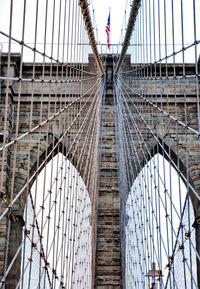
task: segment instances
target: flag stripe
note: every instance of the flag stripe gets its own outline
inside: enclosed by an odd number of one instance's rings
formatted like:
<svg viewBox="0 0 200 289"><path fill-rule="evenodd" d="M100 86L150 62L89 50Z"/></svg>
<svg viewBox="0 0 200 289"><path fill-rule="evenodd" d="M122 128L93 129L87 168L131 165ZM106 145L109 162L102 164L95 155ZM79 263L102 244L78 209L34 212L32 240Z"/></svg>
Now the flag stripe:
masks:
<svg viewBox="0 0 200 289"><path fill-rule="evenodd" d="M110 39L110 12L108 18L105 33L106 31L107 37L107 43L109 49L110 47L110 43L109 45Z"/></svg>

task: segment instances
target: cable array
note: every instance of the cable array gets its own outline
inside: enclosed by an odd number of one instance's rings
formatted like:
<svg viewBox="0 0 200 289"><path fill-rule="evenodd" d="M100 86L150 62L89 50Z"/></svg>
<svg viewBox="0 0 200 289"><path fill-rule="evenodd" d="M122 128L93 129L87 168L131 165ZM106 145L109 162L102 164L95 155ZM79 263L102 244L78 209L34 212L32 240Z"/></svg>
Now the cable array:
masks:
<svg viewBox="0 0 200 289"><path fill-rule="evenodd" d="M94 265L98 164L101 96L103 89L103 80L101 76L103 69L100 57L95 46L95 37L88 34L93 26L85 28L85 21L90 18L86 1L53 0L37 1L24 0L18 8L13 0L5 3L4 8L9 24L9 31L3 24L0 33L0 39L6 41L8 50L1 53L0 66L0 80L1 84L0 99L1 122L0 127L0 160L1 164L0 183L0 203L1 241L0 246L1 254L0 269L1 273L0 288L91 288L93 283ZM88 55L91 51L90 44L96 56Z"/></svg>
<svg viewBox="0 0 200 289"><path fill-rule="evenodd" d="M200 74L198 61L200 50L199 42L200 32L197 22L200 6L198 1L188 1L143 0L140 4L137 18L134 24L134 30L130 40L130 44L125 56L120 56L116 67L118 72L114 77L116 113L116 133L118 153L121 219L121 246L123 266L123 282L124 288L200 288L200 249L199 245L200 215L199 207L200 193L199 181L200 173L200 145L199 80ZM132 2L137 6L138 1Z"/></svg>

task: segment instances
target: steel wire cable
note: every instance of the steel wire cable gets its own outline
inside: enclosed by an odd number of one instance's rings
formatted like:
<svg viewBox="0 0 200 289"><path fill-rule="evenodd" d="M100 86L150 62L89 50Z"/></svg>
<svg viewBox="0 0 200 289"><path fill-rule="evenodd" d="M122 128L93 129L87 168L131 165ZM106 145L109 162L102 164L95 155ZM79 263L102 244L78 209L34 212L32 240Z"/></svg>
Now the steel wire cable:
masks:
<svg viewBox="0 0 200 289"><path fill-rule="evenodd" d="M94 38L89 31L84 13L86 1L79 6L79 1L59 0L61 1L39 0L32 3L28 0L24 0L21 27L21 33L15 34L15 13L20 13L12 0L8 6L10 13L9 19L10 23L9 33L1 29L0 36L8 39L8 52L1 54L0 64L3 69L0 73L1 87L0 109L4 120L0 126L2 139L0 146L1 174L1 232L4 236L1 245L5 259L2 272L1 287L10 286L17 288L92 288L94 273L94 253L96 217L100 116L100 108L104 82L101 76L103 69ZM95 54L94 61L90 67L86 62L91 49L90 44ZM32 26L34 43L27 38L27 32ZM21 52L19 56L13 53L14 41L19 47ZM28 64L23 62L28 53L30 59ZM17 68L13 74L13 65L14 61ZM5 173L10 165L8 176L5 177ZM39 47L40 39L43 44L43 48ZM93 58L90 54L89 61ZM41 63L36 62L41 58Z"/></svg>
<svg viewBox="0 0 200 289"><path fill-rule="evenodd" d="M121 245L123 265L123 282L124 288L176 288L199 288L199 270L200 266L199 241L199 209L198 204L200 194L198 180L200 176L199 109L199 65L198 60L200 32L196 20L200 6L198 1L194 0L189 3L185 1L143 0L139 8L136 0L133 4L128 26L132 25L134 30L130 39L131 46L121 49L127 53L120 56L114 79L116 114L116 132L118 159L121 214ZM138 15L133 22L132 14ZM176 44L182 42L181 47Z"/></svg>

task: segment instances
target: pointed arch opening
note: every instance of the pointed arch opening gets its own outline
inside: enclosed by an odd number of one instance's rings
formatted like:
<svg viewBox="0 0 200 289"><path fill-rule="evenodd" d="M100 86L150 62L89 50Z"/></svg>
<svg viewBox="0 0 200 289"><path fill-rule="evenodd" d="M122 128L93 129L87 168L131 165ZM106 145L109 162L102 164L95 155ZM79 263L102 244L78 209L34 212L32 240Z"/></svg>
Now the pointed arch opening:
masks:
<svg viewBox="0 0 200 289"><path fill-rule="evenodd" d="M125 228L125 242L126 250L125 261L126 265L125 272L126 288L151 288L155 285L158 288L198 288L197 281L197 262L198 254L196 250L195 230L192 226L195 218L192 203L190 199L189 192L182 180L180 176L174 168L161 154L157 153L144 167L135 180L128 195L126 206L127 224Z"/></svg>
<svg viewBox="0 0 200 289"><path fill-rule="evenodd" d="M92 228L90 223L91 209L91 203L89 194L83 180L76 169L68 159L62 154L58 153L43 169L36 178L33 184L27 200L24 212L25 228L22 239L23 243L21 259L21 275L18 287L26 289L31 288L91 288L91 282Z"/></svg>

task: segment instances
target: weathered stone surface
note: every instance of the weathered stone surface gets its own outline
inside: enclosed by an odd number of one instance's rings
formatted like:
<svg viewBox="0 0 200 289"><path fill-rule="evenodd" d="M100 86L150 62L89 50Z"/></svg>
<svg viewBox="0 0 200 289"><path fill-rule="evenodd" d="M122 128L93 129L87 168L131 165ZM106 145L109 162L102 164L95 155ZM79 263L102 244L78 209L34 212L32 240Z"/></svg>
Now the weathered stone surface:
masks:
<svg viewBox="0 0 200 289"><path fill-rule="evenodd" d="M172 80L174 68L168 64L169 79L164 78L165 64L161 71L163 75L162 86L162 96L160 96L160 85L159 80L155 80L152 87L153 91L151 96L146 95L148 88L148 81L144 79L142 87L136 82L128 80L127 84L141 92L145 99L138 98L130 93L131 102L127 100L134 120L138 123L138 131L136 131L130 119L130 132L136 150L132 152L134 160L136 153L143 167L149 159L149 154L153 149L156 154L156 137L163 139L166 152L172 154L173 161L180 166L180 170L186 177L186 168L188 172L188 178L196 191L200 196L200 162L199 139L191 133L187 132L187 140L185 134L186 130L178 125L178 135L176 134L177 124L166 116L164 116L154 107L142 104L149 101L173 116L184 122L184 117L187 116L187 125L198 131L198 116L196 92L194 88L195 79L191 78L186 81L184 87L180 80ZM107 63L107 76L106 99L104 110L103 143L101 161L98 219L96 261L97 268L96 275L96 289L114 289L121 288L120 249L120 235L119 227L120 223L119 212L118 186L115 138L115 130L112 79L112 58ZM40 144L38 148L36 132L31 135L30 163L31 175L34 171L34 167L37 162L37 148L41 156L45 151L61 133L66 125L66 119L75 115L79 106L72 105L70 109L60 115L61 127L57 121L48 123L48 128L41 129ZM10 141L15 137L16 123L16 108L19 85L18 81L9 81L9 87L7 127L5 135L0 135L0 145L2 145L3 139L6 138L6 142ZM26 182L28 167L28 157L27 148L29 141L28 135L20 143L17 150L15 180L15 192L19 192ZM21 98L19 132L21 134L29 130L29 124L31 87L31 83L25 83L21 91ZM41 93L41 64L36 64L36 75L35 90L33 102L33 125L39 124ZM54 104L55 100L58 105L63 105L66 100L66 105L75 99L71 91L71 82L65 92L59 83L58 88L58 93L54 94L52 89L50 104L50 116L52 116L55 109ZM12 149L6 149L4 161L3 182L3 191L10 192L13 159L13 146ZM5 251L8 221L5 217L1 222L0 227L0 273L4 270ZM10 250L10 258L14 255L21 241L21 230L12 226ZM6 93L5 81L1 81L0 115L0 134L5 122L4 115L5 105L4 101ZM49 84L45 83L44 87L42 121L47 120L47 114L49 98L48 94ZM18 69L20 61L20 55L11 57L10 73L12 77L18 77ZM9 277L13 284L8 284L10 289L16 287L16 276L20 276L20 258L17 258L15 268ZM70 134L63 144L65 146L72 144L73 140L77 133L78 124L74 123ZM25 79L32 78L33 64L24 64L23 70ZM190 193L196 217L200 214L200 205L196 198ZM144 109L140 112L145 116L145 120L155 137L148 132L144 123L140 122L140 117L136 110ZM80 174L85 180L84 167L87 160L87 154L83 154ZM16 209L22 212L24 208L24 197L22 197L16 205ZM85 64L85 70L95 72L94 59L90 58L90 68ZM200 252L200 229L197 229L196 234L198 252ZM79 148L82 149L85 138L85 132L79 137ZM188 64L184 67L194 75L194 65ZM134 173L134 179L138 175L140 168L133 163ZM2 72L6 76L7 57L2 65ZM176 75L181 75L181 66L176 64ZM56 80L56 64L53 68L52 80ZM83 119L89 109L87 104L82 112ZM50 65L46 65L45 69L47 76L50 70ZM134 68L130 63L130 58L123 63ZM83 98L82 105L88 100L89 96L87 95ZM67 99L61 96L64 92L68 93ZM78 91L78 85L74 86L74 92ZM90 144L89 140L86 146L86 151ZM73 144L71 150L72 154L75 148ZM0 153L0 162L2 165L2 157ZM76 157L72 161L76 164ZM135 108L132 103L138 104ZM183 94L185 89L186 98ZM200 264L199 266L199 277L200 275ZM176 90L176 97L173 96ZM184 105L187 113L185 114Z"/></svg>
<svg viewBox="0 0 200 289"><path fill-rule="evenodd" d="M104 109L102 149L100 172L99 206L98 209L97 234L96 264L95 289L114 289L121 288L121 265L120 242L120 229L119 206L118 184L117 171L116 149L115 134L114 112L113 95L113 91L110 87L110 82L108 82L108 74L107 77L107 82L106 95ZM107 71L113 68L112 58L107 58Z"/></svg>
<svg viewBox="0 0 200 289"><path fill-rule="evenodd" d="M66 69L63 76L59 65L45 63L45 67L44 78L42 74L42 63L35 63L34 82L34 88L32 87L33 67L33 63L23 63L22 79L19 79L19 67L21 59L20 54L11 54L10 61L10 76L14 79L9 82L8 92L6 86L6 81L1 80L0 93L0 147L2 147L3 140L6 138L6 143L15 139L17 127L16 123L19 95L20 97L20 110L19 119L18 136L28 132L30 128L31 108L32 106L32 127L38 127L33 132L21 138L16 144L16 158L14 152L15 144L11 145L5 150L3 174L3 192L6 192L9 201L12 186L14 189L14 197L22 190L21 196L12 207L12 211L20 215L23 215L25 205L26 193L25 187L28 175L33 178L30 187L35 179L35 172L41 164L41 171L47 162L59 152L63 153L71 162L76 168L83 179L88 189L91 198L92 208L92 217L96 215L97 178L98 162L98 150L100 119L100 97L93 90L83 95L99 78L95 74L97 70L94 58L89 55L89 63L83 64L83 69L88 72L94 72L94 75L89 74L83 75L84 81L80 88L80 81L71 81L72 76L70 70ZM8 231L8 214L0 221L0 280L3 273L6 270L21 244L22 238L22 228L11 221L11 232L9 236ZM7 283L6 288L15 289L20 278L21 262L21 252L19 253L7 277ZM8 54L1 54L0 60L1 72L1 76L7 76ZM95 249L95 241L96 223L95 216L90 220L93 228L92 242L93 256ZM51 152L58 139L62 141L46 161L45 156ZM8 97L8 115L5 124L5 101L7 95ZM2 152L0 152L0 175L1 177L2 157ZM9 238L9 243L8 254L6 255L6 242ZM67 85L61 83L62 77L67 80ZM14 173L13 185L11 185L13 171ZM88 167L91 173L88 178ZM9 260L5 266L6 257ZM6 123L6 134L4 127ZM59 113L56 117L54 113ZM45 121L44 125L39 125ZM93 259L93 269L94 267L94 257ZM55 82L58 77L58 83ZM86 115L91 116L86 118ZM74 104L71 103L76 100Z"/></svg>

